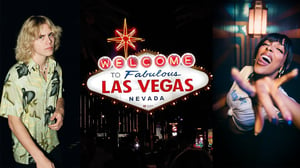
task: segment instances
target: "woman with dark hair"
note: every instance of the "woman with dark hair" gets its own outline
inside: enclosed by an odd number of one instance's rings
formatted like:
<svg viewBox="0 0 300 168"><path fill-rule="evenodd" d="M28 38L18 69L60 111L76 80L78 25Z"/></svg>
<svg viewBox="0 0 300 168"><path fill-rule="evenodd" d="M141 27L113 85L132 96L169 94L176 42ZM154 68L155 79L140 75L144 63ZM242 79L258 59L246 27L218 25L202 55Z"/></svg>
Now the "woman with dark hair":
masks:
<svg viewBox="0 0 300 168"><path fill-rule="evenodd" d="M227 103L229 107L228 114L231 118L230 122L233 129L237 132L243 132L254 131L255 135L259 134L263 127L265 119L269 119L269 121L275 124L281 123L285 123L289 125L293 123L300 128L299 117L300 119L299 104L289 97L286 93L280 86L280 85L288 80L297 76L298 71L294 70L284 76L284 74L288 69L292 61L293 56L292 49L292 41L285 35L276 33L272 33L267 35L260 41L255 50L255 61L253 66L246 66L242 68L240 72L234 68L232 70L233 79L235 80L227 95Z"/></svg>

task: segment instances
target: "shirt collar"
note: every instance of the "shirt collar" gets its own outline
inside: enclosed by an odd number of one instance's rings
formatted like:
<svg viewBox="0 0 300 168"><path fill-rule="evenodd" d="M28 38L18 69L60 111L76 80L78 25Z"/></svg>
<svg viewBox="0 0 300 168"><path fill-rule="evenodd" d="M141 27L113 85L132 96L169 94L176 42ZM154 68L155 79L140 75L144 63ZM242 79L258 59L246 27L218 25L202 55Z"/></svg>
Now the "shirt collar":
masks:
<svg viewBox="0 0 300 168"><path fill-rule="evenodd" d="M27 64L29 70L39 70L39 64L38 64L35 62L34 61L32 58L30 58ZM52 58L48 58L47 60L48 66L48 72L50 72L54 71L56 65L56 61Z"/></svg>

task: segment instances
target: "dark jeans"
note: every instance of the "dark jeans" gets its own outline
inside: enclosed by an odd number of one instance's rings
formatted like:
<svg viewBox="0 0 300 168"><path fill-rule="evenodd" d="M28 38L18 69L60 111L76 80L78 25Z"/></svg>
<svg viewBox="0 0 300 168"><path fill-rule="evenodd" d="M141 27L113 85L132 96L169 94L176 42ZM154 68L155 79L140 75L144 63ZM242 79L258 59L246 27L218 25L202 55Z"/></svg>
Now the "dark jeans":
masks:
<svg viewBox="0 0 300 168"><path fill-rule="evenodd" d="M49 154L45 154L48 158L49 159L54 163L55 167L56 168L63 168L62 153L61 148L62 147L58 146L56 148L52 150ZM36 164L31 164L27 165L23 164L15 163L13 168L36 168Z"/></svg>

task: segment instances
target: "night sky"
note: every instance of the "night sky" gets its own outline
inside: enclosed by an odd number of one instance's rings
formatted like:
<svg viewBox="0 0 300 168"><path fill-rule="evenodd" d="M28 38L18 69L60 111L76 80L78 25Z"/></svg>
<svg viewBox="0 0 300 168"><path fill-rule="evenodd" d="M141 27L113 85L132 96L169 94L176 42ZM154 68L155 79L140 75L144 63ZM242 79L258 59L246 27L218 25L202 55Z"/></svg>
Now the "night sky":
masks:
<svg viewBox="0 0 300 168"><path fill-rule="evenodd" d="M114 43L107 43L107 38L114 37L114 29L123 29L123 20L126 18L128 29L135 27L137 30L135 37L142 37L146 41L135 43L137 50L128 49L129 55L137 52L143 49L146 49L163 54L167 56L172 53L176 53L181 55L187 52L193 53L196 58L196 65L204 67L208 72L211 72L211 57L212 53L211 49L212 25L211 19L212 19L211 6L208 2L200 3L194 0L169 3L157 1L114 1L102 0L98 1L86 0L81 2L81 79L84 83L88 75L88 73L98 69L96 61L102 56L108 56L113 57L117 55L123 55L123 49L118 52L114 51ZM163 120L167 117L179 115L184 116L186 123L189 123L188 127L197 127L208 126L210 123L210 108L211 104L209 96L212 92L208 91L202 93L198 96L190 96L189 100L185 102L181 102L174 107L167 108L165 111L157 112L156 117Z"/></svg>

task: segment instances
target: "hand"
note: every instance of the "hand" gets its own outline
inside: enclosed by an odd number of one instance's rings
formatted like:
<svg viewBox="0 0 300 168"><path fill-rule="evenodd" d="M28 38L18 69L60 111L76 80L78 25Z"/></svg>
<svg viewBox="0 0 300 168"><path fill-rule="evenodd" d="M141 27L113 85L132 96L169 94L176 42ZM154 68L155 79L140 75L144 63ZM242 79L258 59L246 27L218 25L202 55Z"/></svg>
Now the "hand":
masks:
<svg viewBox="0 0 300 168"><path fill-rule="evenodd" d="M271 79L270 77L266 77L259 79L252 85L247 81L244 81L237 69L233 68L231 72L233 78L242 90L249 94L248 95L252 97L256 97L258 101L255 112L256 112L255 127L255 133L256 135L261 132L264 124L264 117L262 112L262 108L264 108L270 121L278 121L278 117L276 113L274 103L275 103L281 112L282 115L285 120L290 121L292 120L292 115L288 109L288 107L283 103L282 98L282 92L278 88L284 83L293 78L297 76L299 70L295 69L286 75L276 79Z"/></svg>
<svg viewBox="0 0 300 168"><path fill-rule="evenodd" d="M55 111L51 117L50 120L52 121L56 119L56 122L55 123L48 126L50 129L58 131L63 125L63 112L59 111Z"/></svg>
<svg viewBox="0 0 300 168"><path fill-rule="evenodd" d="M36 167L39 168L55 168L55 167L54 163L49 160L48 158L44 157L41 158L37 160L36 161Z"/></svg>

